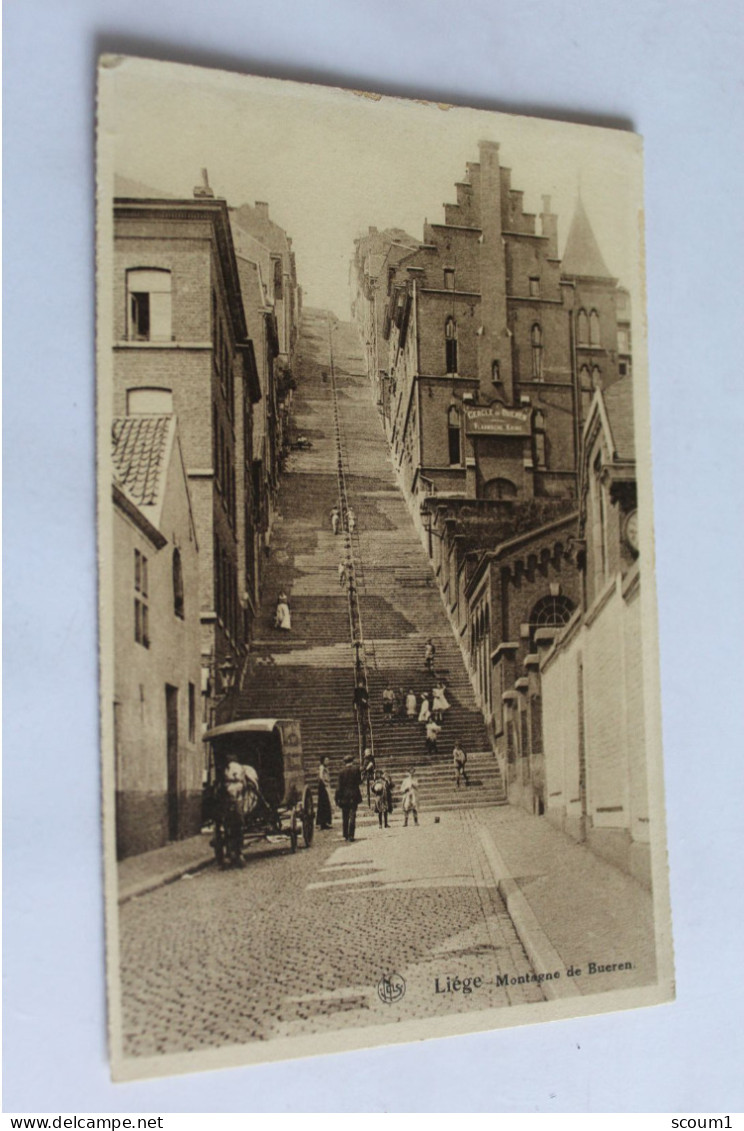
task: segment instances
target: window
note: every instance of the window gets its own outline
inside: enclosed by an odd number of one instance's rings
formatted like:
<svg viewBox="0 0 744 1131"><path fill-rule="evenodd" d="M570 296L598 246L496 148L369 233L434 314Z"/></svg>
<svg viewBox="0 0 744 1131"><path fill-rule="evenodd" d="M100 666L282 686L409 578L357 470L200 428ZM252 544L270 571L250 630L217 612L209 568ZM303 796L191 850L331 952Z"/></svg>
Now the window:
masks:
<svg viewBox="0 0 744 1131"><path fill-rule="evenodd" d="M135 341L172 341L171 278L171 271L160 269L135 269L127 272L128 330L128 339Z"/></svg>
<svg viewBox="0 0 744 1131"><path fill-rule="evenodd" d="M457 373L457 333L455 318L450 317L446 319L445 328L446 373L453 374Z"/></svg>
<svg viewBox="0 0 744 1131"><path fill-rule="evenodd" d="M577 340L579 346L589 344L589 321L585 310L581 309L578 313L577 320Z"/></svg>
<svg viewBox="0 0 744 1131"><path fill-rule="evenodd" d="M596 310L593 309L590 314L589 319L589 330L590 344L593 346L599 346L601 342L600 329L600 323L599 316Z"/></svg>
<svg viewBox="0 0 744 1131"><path fill-rule="evenodd" d="M628 371L628 367L627 362L621 361L618 366L619 375L622 377L627 376Z"/></svg>
<svg viewBox="0 0 744 1131"><path fill-rule="evenodd" d="M196 737L196 700L195 685L189 681L188 688L188 741L194 744Z"/></svg>
<svg viewBox="0 0 744 1131"><path fill-rule="evenodd" d="M617 347L619 353L630 353L629 333L627 329L618 329L617 336Z"/></svg>
<svg viewBox="0 0 744 1131"><path fill-rule="evenodd" d="M500 364L498 360L494 360L492 363L492 382L494 385L499 384L501 380L500 375Z"/></svg>
<svg viewBox="0 0 744 1131"><path fill-rule="evenodd" d="M529 281L529 293L530 297L540 297L540 281L539 276L530 276Z"/></svg>
<svg viewBox="0 0 744 1131"><path fill-rule="evenodd" d="M543 352L542 337L542 331L540 325L536 323L531 327L531 336L532 374L533 380L542 380L543 374L543 367L542 356Z"/></svg>
<svg viewBox="0 0 744 1131"><path fill-rule="evenodd" d="M164 415L174 414L172 389L161 387L141 387L128 390L127 395L127 415L145 414Z"/></svg>
<svg viewBox="0 0 744 1131"><path fill-rule="evenodd" d="M174 604L174 614L178 617L184 619L184 590L182 564L180 552L176 547L173 552L172 565L173 590Z"/></svg>
<svg viewBox="0 0 744 1131"><path fill-rule="evenodd" d="M564 595L559 594L555 596L546 596L540 599L533 608L529 618L530 640L530 651L535 651L535 634L538 629L545 627L562 627L570 620L575 608L574 603Z"/></svg>
<svg viewBox="0 0 744 1131"><path fill-rule="evenodd" d="M444 269L444 287L448 290L455 290L455 273L454 269Z"/></svg>
<svg viewBox="0 0 744 1131"><path fill-rule="evenodd" d="M275 259L273 262L273 279L274 299L279 300L283 298L283 284L282 263L280 259Z"/></svg>
<svg viewBox="0 0 744 1131"><path fill-rule="evenodd" d="M134 549L134 629L135 641L145 647L150 647L149 630L148 591L148 558L138 550Z"/></svg>
<svg viewBox="0 0 744 1131"><path fill-rule="evenodd" d="M592 371L592 387L595 389L601 388L602 383L601 378L601 369L597 366L593 366Z"/></svg>
<svg viewBox="0 0 744 1131"><path fill-rule="evenodd" d="M448 414L448 441L449 461L450 465L461 465L461 459L460 411L456 405L452 405L449 409Z"/></svg>
<svg viewBox="0 0 744 1131"><path fill-rule="evenodd" d="M532 423L533 433L533 466L537 469L545 469L547 465L545 423L545 418L543 412L539 410L535 410Z"/></svg>

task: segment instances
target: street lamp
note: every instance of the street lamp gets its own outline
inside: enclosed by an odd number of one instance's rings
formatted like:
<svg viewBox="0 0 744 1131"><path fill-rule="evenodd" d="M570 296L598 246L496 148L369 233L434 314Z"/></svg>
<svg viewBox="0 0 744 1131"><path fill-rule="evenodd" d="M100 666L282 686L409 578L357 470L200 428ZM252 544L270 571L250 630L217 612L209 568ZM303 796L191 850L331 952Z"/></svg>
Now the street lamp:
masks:
<svg viewBox="0 0 744 1131"><path fill-rule="evenodd" d="M224 693L226 694L234 688L237 670L233 657L229 656L219 665L219 669L221 680L221 685Z"/></svg>

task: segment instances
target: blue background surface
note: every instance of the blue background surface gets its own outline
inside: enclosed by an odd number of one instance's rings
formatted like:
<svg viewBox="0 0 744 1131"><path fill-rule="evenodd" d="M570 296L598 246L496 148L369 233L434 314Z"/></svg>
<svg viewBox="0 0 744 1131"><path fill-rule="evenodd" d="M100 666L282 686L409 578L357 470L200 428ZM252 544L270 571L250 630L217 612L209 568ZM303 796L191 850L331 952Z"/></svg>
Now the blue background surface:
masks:
<svg viewBox="0 0 744 1131"><path fill-rule="evenodd" d="M744 179L741 154L743 9L738 0L532 3L317 0L312 5L284 0L153 0L136 6L115 0L8 0L5 9L5 270L4 321L5 693L4 697L5 1111L84 1112L269 1111L742 1111L741 854L742 423L741 311ZM114 1086L109 1081L106 1055L97 706L96 569L94 530L94 90L96 57L104 50L635 129L646 143L649 342L665 761L678 1000L671 1006L331 1057Z"/></svg>

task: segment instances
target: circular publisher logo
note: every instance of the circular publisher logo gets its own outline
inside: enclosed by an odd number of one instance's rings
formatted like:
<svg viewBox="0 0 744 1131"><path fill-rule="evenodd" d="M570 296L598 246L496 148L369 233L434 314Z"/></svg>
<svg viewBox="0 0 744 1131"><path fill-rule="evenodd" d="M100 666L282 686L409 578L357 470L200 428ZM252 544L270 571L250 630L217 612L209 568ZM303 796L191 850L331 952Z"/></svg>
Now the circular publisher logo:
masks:
<svg viewBox="0 0 744 1131"><path fill-rule="evenodd" d="M382 1002L389 1005L393 1004L402 999L405 993L406 987L406 983L402 976L394 972L393 973L382 976L378 984L378 994Z"/></svg>

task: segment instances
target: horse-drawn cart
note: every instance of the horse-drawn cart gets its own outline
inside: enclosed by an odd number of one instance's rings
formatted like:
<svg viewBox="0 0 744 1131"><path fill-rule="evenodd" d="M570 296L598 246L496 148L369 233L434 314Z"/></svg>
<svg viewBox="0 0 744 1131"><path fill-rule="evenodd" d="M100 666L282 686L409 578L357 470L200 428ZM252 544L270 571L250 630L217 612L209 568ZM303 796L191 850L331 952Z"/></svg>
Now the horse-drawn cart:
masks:
<svg viewBox="0 0 744 1131"><path fill-rule="evenodd" d="M285 838L291 851L295 853L301 836L307 848L313 843L315 808L312 791L305 778L299 721L268 719L242 719L207 731L203 738L210 746L208 794L214 827L213 844L218 865L242 866L244 845L264 839Z"/></svg>

